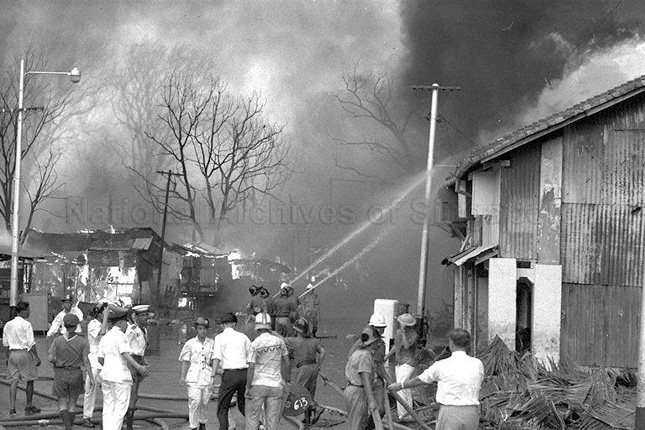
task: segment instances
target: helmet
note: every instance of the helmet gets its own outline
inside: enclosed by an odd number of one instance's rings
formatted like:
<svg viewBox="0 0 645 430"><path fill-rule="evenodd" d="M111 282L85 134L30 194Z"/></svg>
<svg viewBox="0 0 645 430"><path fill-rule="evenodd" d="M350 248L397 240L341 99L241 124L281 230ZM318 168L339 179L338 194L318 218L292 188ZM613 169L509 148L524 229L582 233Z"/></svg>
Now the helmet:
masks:
<svg viewBox="0 0 645 430"><path fill-rule="evenodd" d="M263 312L256 314L255 321L255 330L263 329L267 329L270 330L271 328L271 317L267 314Z"/></svg>
<svg viewBox="0 0 645 430"><path fill-rule="evenodd" d="M383 328L387 326L385 319L381 314L377 313L375 313L370 317L369 324L370 325L377 328Z"/></svg>

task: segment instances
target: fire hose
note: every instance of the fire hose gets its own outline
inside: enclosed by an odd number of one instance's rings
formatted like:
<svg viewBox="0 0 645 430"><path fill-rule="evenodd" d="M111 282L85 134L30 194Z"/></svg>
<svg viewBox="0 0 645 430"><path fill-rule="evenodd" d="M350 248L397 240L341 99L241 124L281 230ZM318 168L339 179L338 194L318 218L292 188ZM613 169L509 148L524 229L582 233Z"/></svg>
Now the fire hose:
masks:
<svg viewBox="0 0 645 430"><path fill-rule="evenodd" d="M152 422L160 426L163 430L167 430L168 426L159 419L164 418L188 419L188 415L184 413L159 409L143 405L138 405L137 409L151 413L147 414L135 415L134 420L144 420ZM0 421L0 425L5 426L40 425L46 425L52 422L58 423L60 421L58 413L40 413L24 417L16 417L10 420L4 421ZM34 390L35 395L52 400L58 400L54 396L38 390ZM11 383L0 379L0 383L10 387ZM97 406L94 411L102 411L102 406ZM25 390L24 385L19 384L18 388ZM77 402L77 406L81 406Z"/></svg>
<svg viewBox="0 0 645 430"><path fill-rule="evenodd" d="M320 373L319 374L324 384L328 386L342 396L344 396L343 390L336 382L332 380ZM391 422L391 420L386 421L388 422L382 424L385 427L389 427L390 429L405 430L414 430L411 428L398 423ZM341 410L336 408L332 408L321 405L320 406L330 410L330 411L335 412L341 415L347 416L347 412ZM387 396L387 390L386 393Z"/></svg>

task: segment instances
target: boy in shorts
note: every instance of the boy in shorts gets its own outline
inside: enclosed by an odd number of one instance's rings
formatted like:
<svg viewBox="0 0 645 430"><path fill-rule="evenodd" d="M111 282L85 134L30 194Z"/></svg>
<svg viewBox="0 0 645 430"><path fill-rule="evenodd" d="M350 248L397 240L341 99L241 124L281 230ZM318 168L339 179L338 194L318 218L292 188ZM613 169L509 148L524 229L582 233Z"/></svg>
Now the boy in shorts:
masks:
<svg viewBox="0 0 645 430"><path fill-rule="evenodd" d="M76 403L78 398L84 391L84 380L81 366L85 366L90 386L94 386L94 381L90 363L88 358L89 348L88 341L83 337L76 334L76 328L80 321L74 313L69 313L63 317L63 324L66 330L64 335L55 338L49 349L48 360L54 367L54 380L51 393L58 398L59 413L66 430L72 429L76 414Z"/></svg>
<svg viewBox="0 0 645 430"><path fill-rule="evenodd" d="M11 381L10 392L10 414L15 414L16 399L18 384L21 379L26 382L26 400L25 415L30 415L40 412L40 409L32 404L34 389L34 382L38 377L37 367L41 364L37 352L32 325L26 320L30 314L28 302L21 301L16 306L16 316L5 325L3 333L3 345L9 348L8 371L9 377Z"/></svg>

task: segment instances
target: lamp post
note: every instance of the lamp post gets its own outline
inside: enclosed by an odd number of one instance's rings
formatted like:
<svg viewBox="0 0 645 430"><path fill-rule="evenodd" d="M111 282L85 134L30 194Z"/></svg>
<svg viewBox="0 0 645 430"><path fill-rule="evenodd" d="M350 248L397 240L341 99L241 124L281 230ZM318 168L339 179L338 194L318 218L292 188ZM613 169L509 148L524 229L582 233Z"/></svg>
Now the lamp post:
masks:
<svg viewBox="0 0 645 430"><path fill-rule="evenodd" d="M12 233L11 266L10 293L10 306L12 309L16 306L18 294L18 275L20 236L19 220L20 200L21 165L22 149L22 134L24 91L24 84L25 76L35 74L62 75L70 76L72 83L78 83L81 78L81 74L78 68L74 68L68 72L30 71L25 71L25 61L23 57L20 63L18 113L16 138L15 161L12 198L13 202L12 219L11 223Z"/></svg>
<svg viewBox="0 0 645 430"><path fill-rule="evenodd" d="M431 102L431 109L429 117L430 122L429 137L428 154L426 170L426 185L424 199L427 211L422 230L420 259L418 283L417 316L417 326L420 338L425 339L426 334L425 329L425 307L427 280L427 268L429 248L430 209L432 201L432 179L434 164L434 150L437 118L438 96L438 91L460 91L460 87L441 86L436 83L429 86L427 85L412 86L412 90L430 90L432 95Z"/></svg>

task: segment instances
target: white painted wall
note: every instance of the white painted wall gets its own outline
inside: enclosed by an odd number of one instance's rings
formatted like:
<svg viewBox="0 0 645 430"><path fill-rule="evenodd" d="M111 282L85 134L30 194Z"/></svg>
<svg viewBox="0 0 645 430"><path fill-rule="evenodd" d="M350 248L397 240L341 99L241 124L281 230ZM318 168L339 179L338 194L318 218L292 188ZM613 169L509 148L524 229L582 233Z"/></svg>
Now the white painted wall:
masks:
<svg viewBox="0 0 645 430"><path fill-rule="evenodd" d="M497 334L511 350L515 351L516 315L516 290L517 286L516 267L516 259L512 258L490 258L489 263L488 308L488 337L490 343Z"/></svg>
<svg viewBox="0 0 645 430"><path fill-rule="evenodd" d="M549 357L557 363L560 357L561 308L562 292L562 265L552 265L536 264L533 297L533 306L531 335L532 351L535 357L544 364L548 364Z"/></svg>

